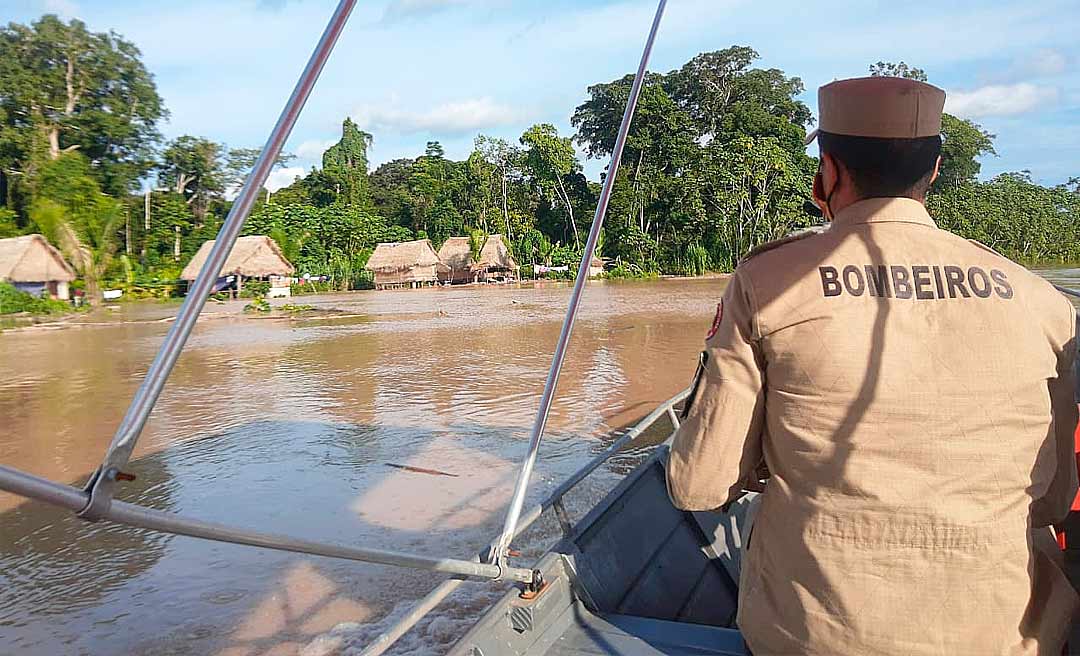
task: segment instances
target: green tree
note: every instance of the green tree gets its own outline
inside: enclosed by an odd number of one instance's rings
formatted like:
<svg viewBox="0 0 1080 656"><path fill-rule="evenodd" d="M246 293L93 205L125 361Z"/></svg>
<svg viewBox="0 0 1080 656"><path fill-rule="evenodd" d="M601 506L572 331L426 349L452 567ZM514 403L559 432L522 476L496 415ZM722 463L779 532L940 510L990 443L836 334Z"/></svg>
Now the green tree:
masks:
<svg viewBox="0 0 1080 656"><path fill-rule="evenodd" d="M85 282L88 295L95 299L99 298L101 285L111 265L119 243L118 232L124 218L121 203L101 192L98 182L91 176L91 167L84 156L76 152L68 152L44 165L37 180L35 195L29 214L34 225L45 237L58 246Z"/></svg>
<svg viewBox="0 0 1080 656"><path fill-rule="evenodd" d="M633 233L635 240L655 233L661 215L654 212L669 181L678 177L690 166L701 147L697 140L695 127L689 115L679 108L663 87L661 76L652 76L643 88L636 115L627 139L621 172L626 173L616 184L630 186L613 195L609 215L626 215L627 220L637 224L636 231L623 233L628 240ZM627 77L612 83L590 87L590 100L578 107L571 120L578 129L578 141L585 144L590 155L600 157L610 155L622 113L616 108L627 101L632 76Z"/></svg>
<svg viewBox="0 0 1080 656"><path fill-rule="evenodd" d="M680 69L662 78L665 88L678 106L690 116L701 138L725 141L741 136L774 137L792 154L804 153L803 138L812 116L808 106L796 99L805 89L800 77L787 77L780 69L750 68L761 56L750 47L733 46L726 49L698 55Z"/></svg>
<svg viewBox="0 0 1080 656"><path fill-rule="evenodd" d="M981 170L980 158L986 155L997 155L993 143L994 135L987 132L979 125L969 120L957 118L948 114L942 114L942 129L943 139L939 177L934 184L934 191L942 191L975 181Z"/></svg>
<svg viewBox="0 0 1080 656"><path fill-rule="evenodd" d="M463 164L464 178L463 196L465 204L463 208L463 219L470 225L475 226L485 233L490 232L490 226L498 224L501 193L496 167L483 156L479 151L474 149Z"/></svg>
<svg viewBox="0 0 1080 656"><path fill-rule="evenodd" d="M54 15L47 15L28 26L12 23L0 30L0 143L2 173L9 185L12 177L32 176L42 162L58 159L63 153L78 150L92 165L89 173L107 193L116 196L130 190L153 165L152 152L159 136L155 123L167 114L150 73L141 62L139 49L115 33L96 33L88 31L85 24L75 19L66 23Z"/></svg>
<svg viewBox="0 0 1080 656"><path fill-rule="evenodd" d="M870 75L874 77L899 77L924 82L928 82L928 76L924 70L916 67L912 67L902 61L898 63L879 61L869 66Z"/></svg>
<svg viewBox="0 0 1080 656"><path fill-rule="evenodd" d="M159 184L170 189L173 193L183 196L200 224L205 222L212 202L223 195L226 188L227 177L224 167L224 147L220 144L204 138L185 135L170 141L161 155L161 161L158 167L158 180Z"/></svg>
<svg viewBox="0 0 1080 656"><path fill-rule="evenodd" d="M811 217L802 209L810 194L809 179L795 158L773 137L745 137L725 144L710 145L706 153L702 200L711 211L707 213L707 229L702 231L701 240L711 245L711 259L722 268L731 270L756 245L779 238L810 224Z"/></svg>
<svg viewBox="0 0 1080 656"><path fill-rule="evenodd" d="M928 198L928 208L941 227L985 244L1011 258L1028 263L1067 263L1080 261L1080 198L1065 185L1045 187L1035 183L1028 172L1002 174L987 182L968 182Z"/></svg>
<svg viewBox="0 0 1080 656"><path fill-rule="evenodd" d="M358 207L340 204L323 207L299 204L286 205L270 202L256 208L245 225L243 234L266 234L275 240L300 273L331 276L339 283L353 283L357 281L367 257L380 241L398 241L410 239L413 235L400 227L388 224L384 218Z"/></svg>
<svg viewBox="0 0 1080 656"><path fill-rule="evenodd" d="M368 187L368 158L367 151L373 140L372 135L362 130L350 119L346 118L343 123L342 138L334 145L324 152L322 160L323 172L326 177L326 184L333 187L336 201L348 204L367 206L370 202Z"/></svg>
<svg viewBox="0 0 1080 656"><path fill-rule="evenodd" d="M511 214L512 196L512 186L521 178L520 169L521 151L504 139L479 135L474 144L475 152L494 169L499 203L502 212L503 224L502 229L509 241L513 239L513 234Z"/></svg>
<svg viewBox="0 0 1080 656"><path fill-rule="evenodd" d="M445 152L439 141L428 142L424 155L419 158L411 168L408 184L410 208L408 214L412 222L412 228L418 232L423 231L438 245L452 234L460 234L465 228L463 219L458 207L462 205L466 175L465 168L445 158Z"/></svg>
<svg viewBox="0 0 1080 656"><path fill-rule="evenodd" d="M0 207L0 238L6 238L20 235L22 230L17 221L17 214L12 210L4 207Z"/></svg>
<svg viewBox="0 0 1080 656"><path fill-rule="evenodd" d="M525 148L523 155L523 164L529 176L543 195L553 198L566 211L566 222L571 228L575 247L580 247L579 233L574 214L574 205L571 199L566 181L571 174L580 172L581 167L578 161L570 138L560 137L556 128L549 124L539 124L531 127L521 136L520 141Z"/></svg>
<svg viewBox="0 0 1080 656"><path fill-rule="evenodd" d="M224 158L224 184L227 189L238 189L246 180L262 152L262 148L230 148ZM281 151L275 159L274 167L283 166L295 159L295 155Z"/></svg>
<svg viewBox="0 0 1080 656"><path fill-rule="evenodd" d="M141 237L146 257L145 266L152 268L177 266L175 249L178 227L180 239L180 259L185 261L201 246L202 240L191 239L192 232L197 222L189 204L183 196L174 192L153 194L151 197L150 230L145 230L141 221L136 222L137 237ZM137 212L142 210L142 198L138 198L134 208Z"/></svg>
<svg viewBox="0 0 1080 656"><path fill-rule="evenodd" d="M470 255L473 262L479 261L481 252L488 238L488 234L480 230L472 230L469 236L469 241Z"/></svg>
<svg viewBox="0 0 1080 656"><path fill-rule="evenodd" d="M385 163L378 167L369 177L372 202L375 210L384 216L391 218L399 223L412 225L411 211L413 202L409 186L416 160L403 158Z"/></svg>

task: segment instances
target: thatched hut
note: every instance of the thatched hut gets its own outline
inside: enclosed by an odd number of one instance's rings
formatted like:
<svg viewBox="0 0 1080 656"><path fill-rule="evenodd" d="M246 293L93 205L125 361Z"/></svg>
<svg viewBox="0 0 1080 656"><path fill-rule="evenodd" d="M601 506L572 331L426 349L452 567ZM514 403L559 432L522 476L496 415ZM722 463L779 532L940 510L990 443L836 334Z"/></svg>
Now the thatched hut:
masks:
<svg viewBox="0 0 1080 656"><path fill-rule="evenodd" d="M8 282L18 289L40 297L47 294L54 299L66 300L70 298L69 283L75 279L75 272L57 249L50 244L42 235L34 234L14 238L0 239L0 281Z"/></svg>
<svg viewBox="0 0 1080 656"><path fill-rule="evenodd" d="M512 281L518 278L519 265L510 253L509 249L502 235L489 235L479 254L478 260L471 265L472 272L477 280L484 281L498 280L503 281Z"/></svg>
<svg viewBox="0 0 1080 656"><path fill-rule="evenodd" d="M440 273L450 270L441 262L429 239L398 243L379 243L364 268L374 273L374 283L377 290L395 287L417 287L436 283Z"/></svg>
<svg viewBox="0 0 1080 656"><path fill-rule="evenodd" d="M438 257L447 268L439 276L439 280L453 284L475 282L475 276L472 270L473 259L471 250L471 241L469 237L449 237L438 251Z"/></svg>
<svg viewBox="0 0 1080 656"><path fill-rule="evenodd" d="M588 275L590 279L600 278L605 273L606 260L603 259L594 255L590 262L589 267Z"/></svg>
<svg viewBox="0 0 1080 656"><path fill-rule="evenodd" d="M272 238L264 235L252 235L238 238L221 271L214 291L233 290L238 294L242 289L244 280L256 279L270 282L269 297L289 297L291 278L295 268L284 256L280 248ZM181 278L189 282L195 279L208 258L216 240L211 240L202 244L199 250L183 270Z"/></svg>

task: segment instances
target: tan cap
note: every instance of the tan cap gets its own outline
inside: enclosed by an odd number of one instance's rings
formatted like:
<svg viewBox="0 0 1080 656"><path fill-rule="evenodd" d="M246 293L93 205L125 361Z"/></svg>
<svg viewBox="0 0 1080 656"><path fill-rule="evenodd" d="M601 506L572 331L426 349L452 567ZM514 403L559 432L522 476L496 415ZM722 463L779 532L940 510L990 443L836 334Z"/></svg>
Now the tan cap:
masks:
<svg viewBox="0 0 1080 656"><path fill-rule="evenodd" d="M866 77L836 81L821 87L818 92L819 126L807 136L806 143L813 141L819 131L842 135L883 138L917 138L939 135L941 130L941 119L946 95L943 90L927 83L896 77Z"/></svg>

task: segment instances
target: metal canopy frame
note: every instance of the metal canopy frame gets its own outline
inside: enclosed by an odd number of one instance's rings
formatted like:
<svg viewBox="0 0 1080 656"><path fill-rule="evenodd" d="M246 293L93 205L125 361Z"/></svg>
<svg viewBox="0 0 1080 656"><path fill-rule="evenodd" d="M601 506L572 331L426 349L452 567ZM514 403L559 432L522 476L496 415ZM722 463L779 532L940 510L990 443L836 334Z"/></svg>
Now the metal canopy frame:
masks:
<svg viewBox="0 0 1080 656"><path fill-rule="evenodd" d="M252 207L351 14L357 0L340 0L219 232L216 241L125 414L100 465L82 489L51 481L0 464L0 489L67 509L88 521L106 520L141 528L211 540L337 558L434 571L461 577L516 581L535 586L540 585L540 573L528 569L508 566L503 555L511 537L516 535L524 497L579 304L591 257L595 249L625 141L644 79L646 67L667 1L660 0L623 118L616 145L579 272L538 413L531 446L516 487L504 531L489 562L430 557L408 553L332 544L201 521L113 499L118 481L133 478L124 472L142 431L186 343ZM593 461L583 475L571 477L571 488L603 461Z"/></svg>

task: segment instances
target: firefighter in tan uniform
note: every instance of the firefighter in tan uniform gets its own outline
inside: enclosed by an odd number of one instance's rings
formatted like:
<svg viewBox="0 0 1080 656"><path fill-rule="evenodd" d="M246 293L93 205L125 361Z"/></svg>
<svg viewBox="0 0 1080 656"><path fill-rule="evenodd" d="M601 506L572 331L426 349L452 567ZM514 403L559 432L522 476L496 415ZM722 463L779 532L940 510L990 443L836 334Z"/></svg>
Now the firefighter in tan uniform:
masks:
<svg viewBox="0 0 1080 656"><path fill-rule="evenodd" d="M760 471L769 473L741 570L738 624L753 655L1059 655L1078 600L1066 578L1050 527L1064 518L1078 486L1072 439L1078 416L1073 394L1075 310L1051 285L990 249L937 228L922 203L940 162L940 124L945 92L923 83L893 77L836 81L819 90L820 166L814 185L816 199L830 222L828 230L761 248L738 267L723 297L682 426L675 436L668 463L668 486L673 503L686 510L722 509L757 485Z"/></svg>

